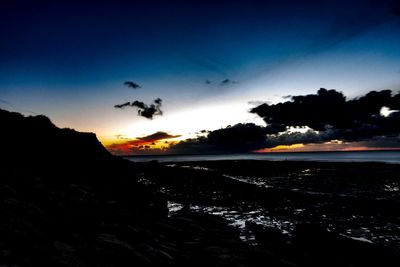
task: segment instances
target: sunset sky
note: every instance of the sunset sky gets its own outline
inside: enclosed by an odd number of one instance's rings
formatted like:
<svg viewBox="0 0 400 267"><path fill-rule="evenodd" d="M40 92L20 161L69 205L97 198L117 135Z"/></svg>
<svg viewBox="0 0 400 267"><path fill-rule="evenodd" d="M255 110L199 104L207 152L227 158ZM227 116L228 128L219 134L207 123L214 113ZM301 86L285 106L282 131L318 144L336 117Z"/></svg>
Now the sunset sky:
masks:
<svg viewBox="0 0 400 267"><path fill-rule="evenodd" d="M280 102L295 101L288 96L316 94L320 88L334 89L350 100L364 96L369 92L391 89L393 97L400 91L400 10L398 1L284 1L188 1L33 1L1 0L0 5L0 108L21 112L26 115L45 114L58 126L96 133L101 142L114 152L127 154L164 152L179 141L193 139L175 150L187 153L212 147L210 138L221 133L217 131L228 126L234 140L247 140L240 126L247 125L245 133L257 131L263 136L269 134L267 120L270 113L250 111L264 103L273 106ZM344 126L336 121L322 122L322 129L310 128L307 122L300 124L277 119L273 122L287 127L280 134L299 131L303 134L311 129L326 133L334 127L335 134L316 139L299 138L297 144L280 142L276 150L335 150L390 148L400 147L399 131L390 126L399 119L389 114L397 108L398 98L385 96L386 114L374 111L369 115L391 119L382 123L367 119L362 123L386 129L360 136L360 130L353 125L346 127L359 135L337 135L336 129L344 133ZM137 106L113 107L118 104L136 101L149 105L157 98L162 99L162 115L155 114L151 119L138 115ZM271 151L273 142L263 140L264 148L255 138L249 146L234 151ZM124 81L131 81L141 86L135 89L124 85ZM361 121L360 116L354 116L354 120ZM235 139L236 133L242 137Z"/></svg>

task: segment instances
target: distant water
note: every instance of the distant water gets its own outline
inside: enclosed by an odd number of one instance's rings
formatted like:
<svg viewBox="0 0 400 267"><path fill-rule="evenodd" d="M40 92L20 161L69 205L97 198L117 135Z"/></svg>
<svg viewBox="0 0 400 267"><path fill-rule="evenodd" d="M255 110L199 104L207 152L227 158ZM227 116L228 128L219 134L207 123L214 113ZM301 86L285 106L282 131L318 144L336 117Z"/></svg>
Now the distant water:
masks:
<svg viewBox="0 0 400 267"><path fill-rule="evenodd" d="M281 161L285 160L296 161L315 161L338 162L380 162L400 164L400 151L338 151L336 152L302 152L280 153L257 153L235 154L207 155L173 155L151 156L134 156L124 157L127 159L134 162L146 162L154 160L161 162L171 162L194 161L227 160L258 160Z"/></svg>

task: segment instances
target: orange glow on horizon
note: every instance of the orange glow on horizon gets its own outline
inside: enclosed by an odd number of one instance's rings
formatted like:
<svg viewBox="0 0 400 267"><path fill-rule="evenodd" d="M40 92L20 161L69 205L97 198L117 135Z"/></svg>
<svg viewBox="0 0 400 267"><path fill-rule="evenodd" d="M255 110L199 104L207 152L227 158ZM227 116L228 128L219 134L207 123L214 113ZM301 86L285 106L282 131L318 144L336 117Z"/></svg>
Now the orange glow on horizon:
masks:
<svg viewBox="0 0 400 267"><path fill-rule="evenodd" d="M170 141L170 139L176 139L174 138L163 138L159 139L147 140L134 139L130 140L130 139L125 140L123 139L119 141L105 146L107 150L108 150L113 154L120 155L143 154L158 154L167 151L170 146L174 145L178 141L174 140Z"/></svg>
<svg viewBox="0 0 400 267"><path fill-rule="evenodd" d="M301 144L285 145L281 145L271 148L266 148L253 151L259 153L269 153L290 152L303 152L334 151L369 151L392 150L400 150L400 148L396 147L369 147L361 145L356 142L356 143L330 142L318 144L313 143L311 144Z"/></svg>
<svg viewBox="0 0 400 267"><path fill-rule="evenodd" d="M290 145L279 145L275 147L271 148L266 148L257 150L254 152L260 153L277 152L281 152L291 150L300 149L298 148L302 148L305 146L302 144L294 144Z"/></svg>
<svg viewBox="0 0 400 267"><path fill-rule="evenodd" d="M400 148L392 147L368 147L363 146L359 147L354 147L344 148L339 151L372 151L389 150L394 150L392 151L400 150Z"/></svg>

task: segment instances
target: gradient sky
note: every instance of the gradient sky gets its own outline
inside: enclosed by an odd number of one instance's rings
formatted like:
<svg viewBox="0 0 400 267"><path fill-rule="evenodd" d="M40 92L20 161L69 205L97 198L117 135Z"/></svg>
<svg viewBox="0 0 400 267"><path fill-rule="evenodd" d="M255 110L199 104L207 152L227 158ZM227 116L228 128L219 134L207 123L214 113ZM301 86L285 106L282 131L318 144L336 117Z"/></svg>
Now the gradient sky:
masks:
<svg viewBox="0 0 400 267"><path fill-rule="evenodd" d="M81 131L95 132L103 143L110 144L122 136L126 138L140 137L163 131L182 139L195 136L201 129L212 130L238 123L251 122L264 125L263 119L247 111L259 103L266 101L274 103L284 100L283 96L315 93L320 87L334 88L351 98L359 96L373 90L391 89L397 92L400 88L400 20L397 1L146 1L33 1L1 0L0 5L0 107L26 114L46 114L57 126L74 128ZM126 101L139 100L148 103L158 97L163 99L164 116L157 116L150 120L137 116L134 109L119 110L112 106ZM134 91L122 84L128 80L139 84L143 87ZM219 84L226 79L233 81L224 85Z"/></svg>

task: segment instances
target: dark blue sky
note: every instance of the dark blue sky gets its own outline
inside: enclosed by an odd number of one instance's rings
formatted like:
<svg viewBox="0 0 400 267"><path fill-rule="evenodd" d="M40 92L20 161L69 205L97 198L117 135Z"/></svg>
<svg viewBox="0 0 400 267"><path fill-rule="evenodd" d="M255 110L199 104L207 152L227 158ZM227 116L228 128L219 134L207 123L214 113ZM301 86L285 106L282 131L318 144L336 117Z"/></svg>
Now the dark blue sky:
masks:
<svg viewBox="0 0 400 267"><path fill-rule="evenodd" d="M287 94L304 94L314 92L320 87L335 88L352 97L373 90L389 88L397 90L400 86L400 21L398 4L394 1L33 1L1 0L0 5L0 107L26 112L43 113L51 117L56 124L98 133L102 140L109 140L116 134L136 136L161 130L178 134L189 135L201 129L212 129L243 121L261 122L248 113L248 101L279 101ZM138 99L148 102L157 97L163 98L165 115L151 121L135 116L134 112L113 109L113 104ZM141 90L132 91L122 85L125 80L132 80L143 86ZM221 87L220 82L226 79L233 81Z"/></svg>

